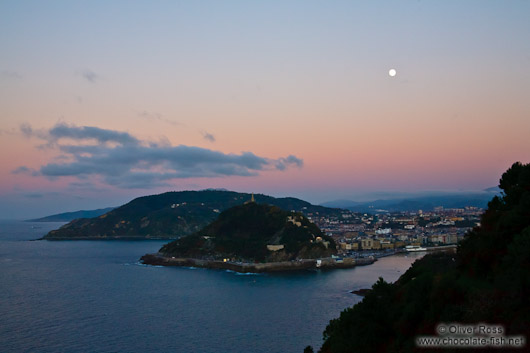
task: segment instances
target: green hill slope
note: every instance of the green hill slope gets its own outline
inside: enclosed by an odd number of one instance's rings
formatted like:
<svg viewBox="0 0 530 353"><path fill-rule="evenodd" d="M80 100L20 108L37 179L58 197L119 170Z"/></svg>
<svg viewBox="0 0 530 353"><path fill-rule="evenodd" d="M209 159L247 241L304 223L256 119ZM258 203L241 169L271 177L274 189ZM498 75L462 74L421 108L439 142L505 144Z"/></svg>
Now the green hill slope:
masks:
<svg viewBox="0 0 530 353"><path fill-rule="evenodd" d="M198 231L215 219L221 211L234 206L242 204L251 198L251 194L213 190L196 191L170 192L156 195L141 197L96 218L75 220L54 231L49 232L43 239L104 239L135 238L139 239L160 238L174 239ZM323 214L331 214L340 213L340 210L319 206L314 206L307 202L294 198L276 198L264 195L255 195L256 202L274 205L286 210L294 210L300 212L309 212Z"/></svg>
<svg viewBox="0 0 530 353"><path fill-rule="evenodd" d="M328 353L349 352L420 352L426 350L417 346L416 338L423 336L446 337L437 333L436 326L445 323L458 323L473 326L483 323L504 328L503 337L523 336L530 338L530 239L530 164L515 163L501 178L500 187L504 193L502 197L494 197L481 219L481 226L473 229L459 246L457 254L438 254L428 255L417 261L395 284L389 284L380 279L360 303L342 312L339 318L331 321L324 333L324 343L320 351ZM483 352L484 348L469 349L465 352ZM508 347L495 347L494 352L506 351ZM492 336L475 334L474 337L488 337ZM456 349L446 351L462 352L462 348Z"/></svg>
<svg viewBox="0 0 530 353"><path fill-rule="evenodd" d="M324 235L318 227L301 214L282 210L278 207L250 202L246 204L233 207L221 213L217 219L200 231L167 244L159 251L166 256L185 257L205 257L217 259L228 258L237 259L245 261L277 261L292 260L298 258L316 258L329 256L336 252L335 245L332 239Z"/></svg>

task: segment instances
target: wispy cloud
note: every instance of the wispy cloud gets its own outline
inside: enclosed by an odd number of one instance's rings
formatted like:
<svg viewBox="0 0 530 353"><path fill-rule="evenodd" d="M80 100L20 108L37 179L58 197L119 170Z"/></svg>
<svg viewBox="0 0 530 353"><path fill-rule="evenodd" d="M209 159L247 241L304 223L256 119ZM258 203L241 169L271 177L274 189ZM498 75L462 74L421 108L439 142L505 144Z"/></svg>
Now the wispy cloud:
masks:
<svg viewBox="0 0 530 353"><path fill-rule="evenodd" d="M258 156L251 152L242 152L238 154L227 153L199 147L182 145L174 146L168 143L158 143L142 141L126 132L83 126L68 125L63 123L55 126L45 133L36 134L29 125L20 126L24 135L47 139L50 146L59 150L64 161L59 163L52 162L42 165L36 172L26 167L20 167L12 172L37 174L51 179L68 176L83 180L94 177L106 184L124 188L145 188L166 185L173 179L226 177L231 176L255 176L270 170L285 170L289 167L303 167L303 161L292 155L276 159Z"/></svg>
<svg viewBox="0 0 530 353"><path fill-rule="evenodd" d="M47 141L47 147L58 145L60 148L68 146L63 143L59 143L62 140L72 140L75 142L96 142L100 144L114 143L124 145L137 145L141 142L133 136L126 132L122 132L111 130L103 129L96 127L83 126L79 127L74 125L70 125L65 123L59 123L49 130L34 130L30 124L24 123L20 125L20 131L24 136L29 138L34 137Z"/></svg>
<svg viewBox="0 0 530 353"><path fill-rule="evenodd" d="M19 134L19 131L17 129L11 128L9 129L0 129L0 136L5 135L15 135Z"/></svg>
<svg viewBox="0 0 530 353"><path fill-rule="evenodd" d="M81 77L91 83L94 83L101 78L100 77L97 73L89 69L85 69L80 72Z"/></svg>
<svg viewBox="0 0 530 353"><path fill-rule="evenodd" d="M73 182L69 183L67 191L70 192L80 192L78 191L94 193L95 192L106 192L108 191L108 187L103 187L100 185L96 185L95 183L88 181L81 181L77 182Z"/></svg>
<svg viewBox="0 0 530 353"><path fill-rule="evenodd" d="M210 142L215 142L216 140L215 136L214 135L207 132L206 131L202 131L201 134L202 134L204 139Z"/></svg>
<svg viewBox="0 0 530 353"><path fill-rule="evenodd" d="M24 197L29 198L43 198L45 194L41 193L33 192L35 193L27 193L23 194Z"/></svg>
<svg viewBox="0 0 530 353"><path fill-rule="evenodd" d="M284 158L279 158L276 162L276 168L279 170L284 170L289 166L295 166L301 168L303 165L303 160L298 158L294 155L290 155Z"/></svg>
<svg viewBox="0 0 530 353"><path fill-rule="evenodd" d="M53 141L57 141L63 138L68 138L79 141L86 140L94 140L100 143L114 142L125 145L136 145L140 143L140 141L126 132L122 132L86 126L78 127L74 125L68 125L64 123L56 124L52 129L49 130L49 135Z"/></svg>
<svg viewBox="0 0 530 353"><path fill-rule="evenodd" d="M20 131L24 136L29 138L30 137L34 136L34 132L32 126L26 123L24 123L20 125Z"/></svg>
<svg viewBox="0 0 530 353"><path fill-rule="evenodd" d="M0 73L0 79L5 80L17 80L22 79L22 75L19 72L11 70L1 70Z"/></svg>
<svg viewBox="0 0 530 353"><path fill-rule="evenodd" d="M15 174L22 174L33 175L37 175L38 173L38 172L31 168L29 168L25 166L22 166L17 168L10 173Z"/></svg>
<svg viewBox="0 0 530 353"><path fill-rule="evenodd" d="M174 126L181 125L183 125L182 124L176 121L164 118L165 117L161 114L156 112L151 112L144 110L138 114L138 116L144 119L150 120L153 121L158 121L166 123Z"/></svg>
<svg viewBox="0 0 530 353"><path fill-rule="evenodd" d="M25 197L23 198L36 199L47 198L51 196L61 196L61 193L56 191L46 191L36 190L32 191L16 190L20 196Z"/></svg>

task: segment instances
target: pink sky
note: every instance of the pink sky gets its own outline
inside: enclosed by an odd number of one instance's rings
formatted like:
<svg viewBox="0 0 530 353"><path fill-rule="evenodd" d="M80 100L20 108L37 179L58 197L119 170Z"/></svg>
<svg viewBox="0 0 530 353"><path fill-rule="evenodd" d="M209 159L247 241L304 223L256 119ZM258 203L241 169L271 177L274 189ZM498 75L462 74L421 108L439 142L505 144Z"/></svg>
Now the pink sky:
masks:
<svg viewBox="0 0 530 353"><path fill-rule="evenodd" d="M329 6L314 1L284 4L214 3L200 8L193 4L153 6L147 3L132 7L96 1L88 7L70 3L52 8L34 4L33 12L16 3L1 3L0 12L9 15L0 25L0 172L0 211L7 217L23 217L26 210L38 215L74 209L114 206L138 196L162 191L222 187L233 190L262 192L280 196L297 196L315 203L380 191L479 190L496 185L502 173L515 161L530 162L530 99L530 44L529 3L520 1L502 5L477 1L431 4L407 1L400 4L338 3ZM164 180L164 187L146 183L136 188L119 183L120 178L109 178L105 171L52 178L40 169L51 164L69 164L82 156L61 152L58 146L101 143L94 139L62 138L50 144L49 132L60 124L76 129L95 127L100 131L125 132L146 146L152 143L178 151L178 146L198 147L223 159L246 152L267 161L265 168L252 171L253 176L214 173L207 166L209 177L195 176ZM290 154L304 164L288 163L279 170L275 166ZM23 123L34 130L30 138L20 130ZM156 173L167 167L163 161L151 170ZM387 75L390 68L398 70L395 78ZM27 167L26 173L12 173L20 167ZM106 148L120 146L111 140ZM247 168L236 163L229 167ZM120 18L110 15L119 10Z"/></svg>

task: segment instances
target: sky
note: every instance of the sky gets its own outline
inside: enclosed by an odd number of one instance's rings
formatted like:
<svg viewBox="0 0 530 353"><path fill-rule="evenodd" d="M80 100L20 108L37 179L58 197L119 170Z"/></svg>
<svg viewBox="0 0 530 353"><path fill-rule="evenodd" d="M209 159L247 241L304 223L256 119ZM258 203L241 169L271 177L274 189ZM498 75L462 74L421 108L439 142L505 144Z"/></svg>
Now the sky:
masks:
<svg viewBox="0 0 530 353"><path fill-rule="evenodd" d="M530 163L530 0L491 1L293 1L50 1L2 0L0 10L0 218L26 218L76 210L117 206L140 196L175 190L195 190L214 188L297 197L316 203L339 199L361 200L380 195L442 191L475 191L495 186L503 172L514 162Z"/></svg>

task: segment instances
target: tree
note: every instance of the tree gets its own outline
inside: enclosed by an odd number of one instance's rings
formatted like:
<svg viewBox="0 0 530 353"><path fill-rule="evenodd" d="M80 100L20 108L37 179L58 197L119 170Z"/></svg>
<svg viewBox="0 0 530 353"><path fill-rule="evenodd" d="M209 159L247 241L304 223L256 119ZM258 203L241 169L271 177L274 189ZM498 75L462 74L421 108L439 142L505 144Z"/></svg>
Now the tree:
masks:
<svg viewBox="0 0 530 353"><path fill-rule="evenodd" d="M516 162L502 176L499 184L503 194L492 199L481 218L481 225L469 232L459 246L456 254L430 254L417 261L393 285L380 280L373 286L371 292L358 304L343 311L338 319L331 320L324 332L324 343L319 353L360 352L410 352L423 350L415 346L414 338L421 335L436 335L435 328L438 323L458 322L472 324L487 322L504 325L507 336L516 335L530 336L530 303L528 299L530 295L530 165Z"/></svg>

